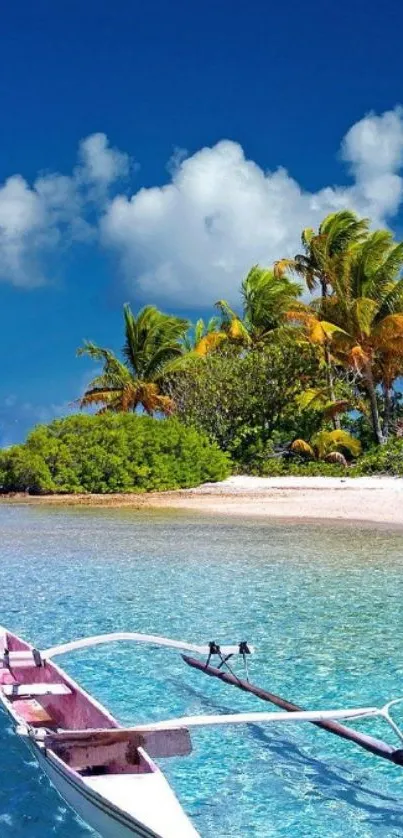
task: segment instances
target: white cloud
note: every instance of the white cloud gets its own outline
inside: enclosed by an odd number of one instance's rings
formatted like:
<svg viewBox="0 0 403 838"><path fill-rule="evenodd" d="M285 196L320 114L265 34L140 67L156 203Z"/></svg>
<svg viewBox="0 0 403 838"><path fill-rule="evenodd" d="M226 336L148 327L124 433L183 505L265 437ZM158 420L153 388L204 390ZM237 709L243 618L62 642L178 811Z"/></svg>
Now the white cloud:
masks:
<svg viewBox="0 0 403 838"><path fill-rule="evenodd" d="M122 194L113 199L102 222L102 241L116 249L133 290L150 300L187 306L206 305L223 296L231 300L236 298L241 279L254 262L268 264L283 256L290 256L300 249L299 237L302 227L316 226L326 214L346 206L371 217L376 224L384 224L397 213L403 196L403 180L399 173L403 158L403 110L397 108L380 116L370 114L351 128L342 142L342 156L350 165L354 183L347 187L326 187L315 193L304 192L297 182L282 168L266 173L254 162L246 158L240 145L227 139L210 148L204 148L185 160L178 159L169 185L139 190L129 198Z"/></svg>
<svg viewBox="0 0 403 838"><path fill-rule="evenodd" d="M344 159L350 163L354 172L361 176L371 176L375 173L385 173L398 170L403 164L403 108L397 106L393 111L389 111L379 116L372 113L353 125L344 138L342 145L342 154Z"/></svg>
<svg viewBox="0 0 403 838"><path fill-rule="evenodd" d="M9 178L0 189L0 277L9 278L18 285L34 285L40 283L41 278L34 264L33 258L31 267L28 272L26 261L30 249L29 241L39 235L45 224L45 213L40 197L26 182L19 174Z"/></svg>
<svg viewBox="0 0 403 838"><path fill-rule="evenodd" d="M79 158L81 162L81 171L78 170L82 178L91 183L99 183L103 185L109 185L119 179L128 175L130 167L130 159L128 155L116 149L110 147L107 136L103 133L96 133L82 140L79 147Z"/></svg>
<svg viewBox="0 0 403 838"><path fill-rule="evenodd" d="M103 208L107 199L107 188L128 173L129 159L127 155L109 147L107 137L103 134L95 134L82 141L79 147L79 164L70 176L57 173L49 173L38 176L32 186L19 174L8 178L0 188L0 278L21 287L32 287L42 284L46 279L46 265L49 255L75 241L90 241L96 236L96 226L89 222L88 216L93 223L94 205L96 209L96 216Z"/></svg>
<svg viewBox="0 0 403 838"><path fill-rule="evenodd" d="M241 146L229 140L223 140L188 157L178 148L169 162L170 181L168 185L141 189L129 196L117 193L120 181L133 168L128 155L110 146L106 134L96 133L82 140L78 149L78 163L70 175L42 173L31 186L21 175L13 175L0 186L0 278L25 287L45 282L49 258L77 241L94 242L99 234L102 245L114 249L131 290L137 297L177 306L204 306L223 296L235 302L241 280L254 262L269 265L278 258L294 255L299 249L301 228L318 225L327 213L348 206L372 218L374 224L387 224L397 215L403 198L403 109L397 108L380 115L370 114L351 127L341 143L341 156L350 169L350 186L327 186L316 192L306 192L283 167L268 172L246 157Z"/></svg>

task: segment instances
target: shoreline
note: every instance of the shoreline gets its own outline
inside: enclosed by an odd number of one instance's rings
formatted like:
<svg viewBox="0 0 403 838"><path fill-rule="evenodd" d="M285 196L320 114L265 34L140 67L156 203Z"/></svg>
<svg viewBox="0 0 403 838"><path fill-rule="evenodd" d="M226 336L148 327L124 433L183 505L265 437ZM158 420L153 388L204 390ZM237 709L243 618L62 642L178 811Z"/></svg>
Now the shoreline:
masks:
<svg viewBox="0 0 403 838"><path fill-rule="evenodd" d="M318 477L296 477L264 478L245 476L238 476L213 484L205 484L197 488L140 494L80 495L58 495L36 496L21 494L0 496L0 503L63 506L79 506L107 508L160 509L182 510L233 517L241 517L299 521L318 521L381 524L398 528L403 527L403 478L385 477L346 478Z"/></svg>

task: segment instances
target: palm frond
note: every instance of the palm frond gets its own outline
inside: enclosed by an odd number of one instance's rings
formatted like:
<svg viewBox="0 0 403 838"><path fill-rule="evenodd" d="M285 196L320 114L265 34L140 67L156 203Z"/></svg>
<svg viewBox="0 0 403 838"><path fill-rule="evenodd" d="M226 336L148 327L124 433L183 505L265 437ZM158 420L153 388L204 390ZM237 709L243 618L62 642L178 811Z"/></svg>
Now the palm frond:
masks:
<svg viewBox="0 0 403 838"><path fill-rule="evenodd" d="M315 230L312 228L306 228L302 230L301 237L301 242L303 246L306 251L310 249L309 248L315 235Z"/></svg>
<svg viewBox="0 0 403 838"><path fill-rule="evenodd" d="M169 364L184 355L184 338L189 325L187 320L162 313L155 306L146 306L135 317L130 307L127 303L124 308L125 344L123 350L124 363L109 350L87 341L79 351L80 356L86 354L94 360L103 364L103 370L88 386L79 403L83 407L95 404L103 404L103 410L125 411L134 410L141 405L148 412L161 412L167 414L172 412L173 404L170 398L161 394L158 385L163 381Z"/></svg>
<svg viewBox="0 0 403 838"><path fill-rule="evenodd" d="M204 357L219 347L224 341L228 340L228 334L223 331L214 331L216 332L211 332L201 337L194 350L197 355L201 357Z"/></svg>
<svg viewBox="0 0 403 838"><path fill-rule="evenodd" d="M293 272L294 270L295 259L289 259L283 258L285 259L278 260L274 263L273 268L273 273L276 279L282 279L287 271Z"/></svg>
<svg viewBox="0 0 403 838"><path fill-rule="evenodd" d="M282 323L286 311L298 297L302 290L300 284L291 281L286 276L277 274L272 270L263 268L256 264L249 272L242 284L242 292L244 307L244 320L249 326L250 335L257 337L263 335L276 328Z"/></svg>
<svg viewBox="0 0 403 838"><path fill-rule="evenodd" d="M358 456L361 451L361 445L358 439L354 437L346 431L337 429L330 431L323 430L316 434L312 439L312 446L317 449L321 458L325 456L334 450L344 450L350 453L354 457Z"/></svg>
<svg viewBox="0 0 403 838"><path fill-rule="evenodd" d="M301 410L314 410L322 414L325 419L331 419L340 414L345 412L349 408L350 404L347 400L340 399L330 400L328 390L324 389L309 388L296 398L296 402Z"/></svg>
<svg viewBox="0 0 403 838"><path fill-rule="evenodd" d="M114 390L110 388L103 388L100 387L96 388L89 388L78 401L80 408L101 404L109 405L119 401L121 390Z"/></svg>
<svg viewBox="0 0 403 838"><path fill-rule="evenodd" d="M311 445L302 439L296 439L291 443L290 450L297 454L300 454L311 458L315 458L315 453Z"/></svg>
<svg viewBox="0 0 403 838"><path fill-rule="evenodd" d="M347 468L348 464L345 456L341 452L337 451L333 451L324 456L324 460L328 462L339 464Z"/></svg>

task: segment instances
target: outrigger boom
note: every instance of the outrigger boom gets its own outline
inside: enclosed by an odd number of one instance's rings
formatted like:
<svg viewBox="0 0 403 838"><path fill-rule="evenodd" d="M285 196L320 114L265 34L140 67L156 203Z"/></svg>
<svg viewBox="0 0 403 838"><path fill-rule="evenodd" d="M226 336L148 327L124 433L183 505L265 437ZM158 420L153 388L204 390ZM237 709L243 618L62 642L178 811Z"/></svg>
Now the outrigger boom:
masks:
<svg viewBox="0 0 403 838"><path fill-rule="evenodd" d="M222 725L280 723L292 723L330 721L367 718L368 717L381 716L389 721L387 713L389 704L382 708L373 707L348 709L302 711L290 713L286 712L252 712L232 714L205 715L182 717L138 726L134 729L136 732L163 731L185 728L204 727ZM399 736L403 741L403 736L399 729Z"/></svg>
<svg viewBox="0 0 403 838"><path fill-rule="evenodd" d="M242 642L236 645L224 646L219 646L214 642L204 645L199 645L158 636L131 632L120 632L98 635L86 638L82 638L66 643L51 647L45 650L41 651L35 649L31 650L13 651L6 653L6 665L31 666L33 659L36 664L73 651L118 641L131 641L150 645L175 649L182 652L188 652L205 656L221 655L225 657L237 654L254 653L254 647Z"/></svg>
<svg viewBox="0 0 403 838"><path fill-rule="evenodd" d="M161 752L159 745L159 737L164 743L164 735L169 733L172 743L181 742L181 748L190 728L226 725L281 723L313 723L342 720L358 720L371 717L381 717L390 725L402 742L403 734L390 716L389 710L391 706L403 702L403 698L390 701L381 708L371 707L345 709L284 712L253 712L233 714L226 714L191 716L175 718L153 723L142 724L135 727L125 728L112 732L109 737L115 741L138 737L148 734L156 734L152 740L153 755L158 756L166 755ZM81 743L85 748L89 741L99 739L106 741L105 731L101 729L97 730L86 729L67 733L52 734L43 738L46 745L58 743L65 746L73 744L77 746ZM191 747L185 749L182 753L190 753Z"/></svg>
<svg viewBox="0 0 403 838"><path fill-rule="evenodd" d="M230 669L224 659L219 668L211 666L209 662L205 663L186 655L182 655L184 661L191 667L197 669L207 675L218 679L229 685L233 686L251 694L264 701L273 704L292 716L296 713L303 711L302 707L241 678ZM333 718L327 719L308 720L313 724L337 736L353 743L370 753L399 765L403 765L403 749L393 747L384 741L342 724ZM390 716L386 719L397 735L402 740L402 733ZM384 706L388 710L394 703L398 703L403 699L397 699ZM378 711L378 715L382 715L386 718L384 713Z"/></svg>
<svg viewBox="0 0 403 838"><path fill-rule="evenodd" d="M98 635L58 645L39 651L15 635L0 628L0 700L15 722L16 730L33 752L38 762L63 797L104 838L197 838L198 834L153 759L188 755L192 749L190 729L220 725L299 723L312 723L333 734L353 742L368 751L399 765L403 765L403 733L390 715L390 709L403 701L401 697L379 707L327 710L306 710L251 683L248 678L247 657L253 650L245 641L233 646L220 646L215 642L199 645L153 635L125 632ZM52 661L53 657L77 650L115 641L132 641L184 651L203 656L205 661L182 655L188 665L279 707L280 711L182 717L124 728L93 698ZM400 740L398 748L339 723L343 721L382 717ZM245 666L246 678L240 678L231 667L232 655L241 655ZM219 661L217 667L210 664L212 658Z"/></svg>

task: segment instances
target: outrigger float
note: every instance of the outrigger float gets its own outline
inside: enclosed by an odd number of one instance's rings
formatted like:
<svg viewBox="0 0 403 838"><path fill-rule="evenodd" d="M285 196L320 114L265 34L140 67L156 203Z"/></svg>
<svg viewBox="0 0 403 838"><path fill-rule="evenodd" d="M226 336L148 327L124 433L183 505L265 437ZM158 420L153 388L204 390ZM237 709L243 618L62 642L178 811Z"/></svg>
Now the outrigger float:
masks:
<svg viewBox="0 0 403 838"><path fill-rule="evenodd" d="M398 765L403 765L403 733L390 715L390 708L403 700L395 699L381 708L371 707L349 709L308 711L251 683L248 676L247 658L254 649L244 642L234 646L220 646L213 642L201 646L156 636L133 633L115 633L82 639L40 651L10 632L0 628L0 700L14 721L17 735L28 745L41 767L64 800L93 828L104 838L194 838L199 835L183 809L154 759L190 755L192 747L189 729L202 726L310 722ZM186 664L279 707L281 711L183 717L125 728L121 727L109 712L53 662L54 657L79 649L116 641L132 641L179 650ZM339 723L344 720L357 720L382 717L397 735L399 748ZM239 678L231 666L234 655L242 657L245 668L245 678ZM219 666L211 665L212 658Z"/></svg>

